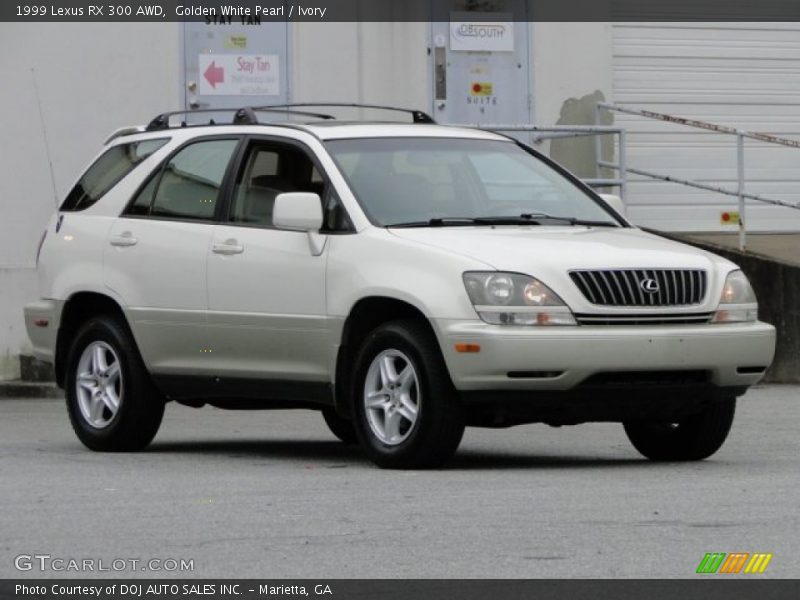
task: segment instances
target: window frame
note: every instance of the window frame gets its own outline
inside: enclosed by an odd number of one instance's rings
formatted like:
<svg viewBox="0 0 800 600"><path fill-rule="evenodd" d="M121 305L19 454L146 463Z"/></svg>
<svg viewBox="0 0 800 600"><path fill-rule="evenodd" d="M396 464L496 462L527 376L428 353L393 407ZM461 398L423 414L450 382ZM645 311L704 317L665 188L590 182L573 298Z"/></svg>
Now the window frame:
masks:
<svg viewBox="0 0 800 600"><path fill-rule="evenodd" d="M341 211L343 211L346 227L338 230L331 230L324 227L320 229L320 233L326 235L348 235L356 233L352 220L331 179L315 152L306 144L299 140L266 134L246 134L243 138L235 158L235 163L229 174L228 183L224 198L222 210L218 216L220 224L235 227L241 227L271 231L291 231L270 225L232 221L230 220L237 180L247 166L251 148L260 145L290 146L304 153L322 178L323 182L323 190L320 196L324 219L325 213L325 204L330 194L334 194Z"/></svg>
<svg viewBox="0 0 800 600"><path fill-rule="evenodd" d="M214 224L220 222L220 216L228 195L231 176L234 168L238 163L244 140L247 136L240 134L215 134L217 135L199 136L188 140L171 151L141 183L134 192L119 215L119 218L205 224ZM160 187L162 178L168 164L173 158L188 147L195 144L214 141L236 141L237 143L230 157L221 182L215 206L214 214L211 218L203 219L196 219L184 217L173 217L149 214L145 215L129 214L139 195L153 180L157 179L150 202L150 210Z"/></svg>

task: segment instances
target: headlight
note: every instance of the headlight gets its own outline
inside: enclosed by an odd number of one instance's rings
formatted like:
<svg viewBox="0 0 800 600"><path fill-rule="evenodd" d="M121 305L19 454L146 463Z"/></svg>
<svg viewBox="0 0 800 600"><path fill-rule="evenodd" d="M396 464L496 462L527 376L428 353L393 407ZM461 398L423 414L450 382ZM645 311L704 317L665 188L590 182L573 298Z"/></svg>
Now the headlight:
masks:
<svg viewBox="0 0 800 600"><path fill-rule="evenodd" d="M522 274L498 272L466 272L463 276L465 286L470 299L481 319L487 323L509 325L573 325L577 324L570 310L557 294L544 284L536 279Z"/></svg>
<svg viewBox="0 0 800 600"><path fill-rule="evenodd" d="M757 301L752 288L747 278L741 270L736 270L728 274L722 291L718 308L711 321L713 323L751 322L756 320L758 311Z"/></svg>

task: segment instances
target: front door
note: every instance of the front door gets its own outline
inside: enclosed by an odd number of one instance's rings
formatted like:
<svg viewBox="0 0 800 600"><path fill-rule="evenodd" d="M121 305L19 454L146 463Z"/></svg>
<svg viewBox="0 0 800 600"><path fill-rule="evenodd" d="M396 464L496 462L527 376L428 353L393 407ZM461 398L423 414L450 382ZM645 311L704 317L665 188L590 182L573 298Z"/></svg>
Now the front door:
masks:
<svg viewBox="0 0 800 600"><path fill-rule="evenodd" d="M324 194L325 182L303 147L287 142L252 139L237 172L225 221L215 227L208 256L208 291L210 339L214 372L228 380L263 380L263 395L270 396L269 380L274 384L303 382L323 384L330 381L328 325L326 315L326 252L316 256L312 253L307 233L275 229L271 220L275 198L279 193L303 191ZM285 389L276 387L278 396L288 396Z"/></svg>
<svg viewBox="0 0 800 600"><path fill-rule="evenodd" d="M529 27L525 0L496 0L480 3L460 0L449 14L435 15L450 20L431 23L430 66L432 79L432 115L439 122L453 124L469 124L486 125L531 123L531 72L529 62Z"/></svg>

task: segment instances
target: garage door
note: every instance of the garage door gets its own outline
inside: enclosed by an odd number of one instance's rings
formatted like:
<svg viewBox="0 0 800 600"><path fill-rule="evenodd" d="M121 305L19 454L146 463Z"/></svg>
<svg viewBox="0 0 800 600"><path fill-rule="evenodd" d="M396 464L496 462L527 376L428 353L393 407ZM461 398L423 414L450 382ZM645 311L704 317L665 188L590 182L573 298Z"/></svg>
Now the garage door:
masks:
<svg viewBox="0 0 800 600"><path fill-rule="evenodd" d="M748 130L800 139L800 23L761 24L751 23L633 23L614 25L614 100L618 104L703 120ZM628 130L628 165L713 185L736 189L736 138L617 113L614 119ZM738 199L669 183L645 181L635 175L628 191L630 214L635 222L665 230L704 231L736 229L721 223L721 212L735 209ZM745 172L747 191L795 203L800 202L800 150L745 140ZM800 231L800 211L747 202L748 231Z"/></svg>

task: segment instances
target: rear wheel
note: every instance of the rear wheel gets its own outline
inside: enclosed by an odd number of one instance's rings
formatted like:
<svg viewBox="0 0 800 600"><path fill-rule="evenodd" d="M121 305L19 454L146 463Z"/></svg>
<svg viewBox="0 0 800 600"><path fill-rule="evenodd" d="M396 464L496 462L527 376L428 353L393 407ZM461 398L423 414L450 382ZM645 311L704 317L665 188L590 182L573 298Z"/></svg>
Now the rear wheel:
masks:
<svg viewBox="0 0 800 600"><path fill-rule="evenodd" d="M135 451L145 448L154 437L160 425L164 410L164 400L153 385L127 328L112 317L102 316L88 320L79 330L68 354L65 384L67 409L74 431L85 446L95 451Z"/></svg>
<svg viewBox="0 0 800 600"><path fill-rule="evenodd" d="M704 459L714 454L723 444L730 430L735 412L736 398L727 398L707 405L699 414L689 416L675 422L633 421L624 423L625 432L633 445L643 456L655 461L695 461Z"/></svg>
<svg viewBox="0 0 800 600"><path fill-rule="evenodd" d="M354 426L352 421L344 419L337 413L335 409L326 407L322 411L323 417L330 431L341 441L346 444L353 444L357 443L357 438Z"/></svg>
<svg viewBox="0 0 800 600"><path fill-rule="evenodd" d="M462 411L435 338L423 322L409 320L392 322L381 326L371 333L364 342L356 360L353 392L356 433L369 458L383 468L429 468L441 466L455 453L463 435L465 425Z"/></svg>

